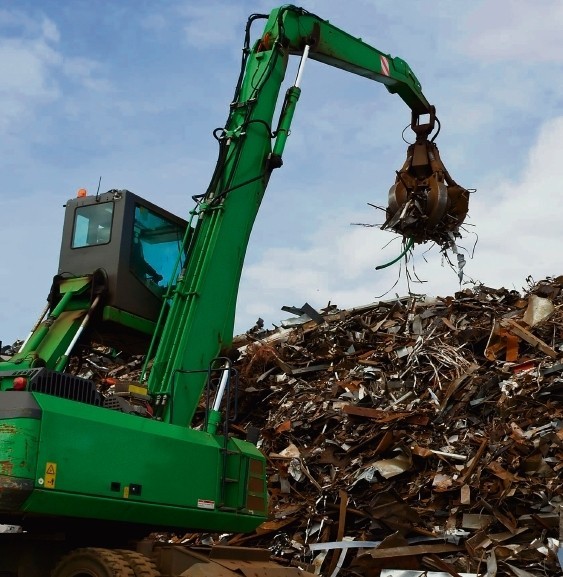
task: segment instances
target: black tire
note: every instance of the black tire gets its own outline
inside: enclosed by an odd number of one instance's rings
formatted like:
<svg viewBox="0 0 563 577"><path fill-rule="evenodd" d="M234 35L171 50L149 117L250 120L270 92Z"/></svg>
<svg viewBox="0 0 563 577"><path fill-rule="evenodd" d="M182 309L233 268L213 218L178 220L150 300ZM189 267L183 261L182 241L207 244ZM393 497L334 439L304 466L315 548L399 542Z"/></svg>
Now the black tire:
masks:
<svg viewBox="0 0 563 577"><path fill-rule="evenodd" d="M135 577L133 570L122 556L112 550L108 549L90 547L77 549L71 552L61 559L50 576L52 577Z"/></svg>
<svg viewBox="0 0 563 577"><path fill-rule="evenodd" d="M131 550L118 549L115 552L122 556L122 557L130 566L134 573L135 577L162 577L156 566L149 558L142 554Z"/></svg>

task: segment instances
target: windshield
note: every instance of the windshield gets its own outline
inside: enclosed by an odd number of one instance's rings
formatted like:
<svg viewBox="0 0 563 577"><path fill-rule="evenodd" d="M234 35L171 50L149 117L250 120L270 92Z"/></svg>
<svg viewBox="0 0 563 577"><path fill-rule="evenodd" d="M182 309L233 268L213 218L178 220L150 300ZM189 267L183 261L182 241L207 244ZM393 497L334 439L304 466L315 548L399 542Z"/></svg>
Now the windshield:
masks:
<svg viewBox="0 0 563 577"><path fill-rule="evenodd" d="M172 276L181 248L184 231L182 227L170 221L141 205L136 205L131 256L131 269L136 276L150 288L159 292L166 288Z"/></svg>

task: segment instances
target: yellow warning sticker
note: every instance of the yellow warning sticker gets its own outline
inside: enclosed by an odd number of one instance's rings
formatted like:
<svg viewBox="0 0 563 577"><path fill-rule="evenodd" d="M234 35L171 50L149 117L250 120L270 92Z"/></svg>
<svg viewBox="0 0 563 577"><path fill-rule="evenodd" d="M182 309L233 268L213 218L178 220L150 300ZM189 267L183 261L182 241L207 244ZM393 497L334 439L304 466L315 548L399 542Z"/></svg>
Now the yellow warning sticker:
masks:
<svg viewBox="0 0 563 577"><path fill-rule="evenodd" d="M125 486L123 492L123 498L128 499L129 497L129 486Z"/></svg>
<svg viewBox="0 0 563 577"><path fill-rule="evenodd" d="M47 462L46 464L44 486L49 489L53 489L55 488L57 469L57 464L52 462Z"/></svg>

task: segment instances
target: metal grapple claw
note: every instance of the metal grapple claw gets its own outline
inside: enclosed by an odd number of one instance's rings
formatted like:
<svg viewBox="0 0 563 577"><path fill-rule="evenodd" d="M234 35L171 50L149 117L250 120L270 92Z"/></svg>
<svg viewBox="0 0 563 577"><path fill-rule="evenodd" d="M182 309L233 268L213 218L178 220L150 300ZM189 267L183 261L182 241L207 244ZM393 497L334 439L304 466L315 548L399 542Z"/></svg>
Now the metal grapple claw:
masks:
<svg viewBox="0 0 563 577"><path fill-rule="evenodd" d="M427 138L429 133L433 128L435 119L435 112L432 108L430 124L418 125L418 117L414 114L411 126L417 136L416 142L408 147L406 161L397 174L395 184L390 188L385 222L381 228L391 230L411 239L416 243L435 242L442 247L447 247L451 242L452 235L459 235L459 228L467 215L470 192L456 183L451 177L442 162L436 144Z"/></svg>

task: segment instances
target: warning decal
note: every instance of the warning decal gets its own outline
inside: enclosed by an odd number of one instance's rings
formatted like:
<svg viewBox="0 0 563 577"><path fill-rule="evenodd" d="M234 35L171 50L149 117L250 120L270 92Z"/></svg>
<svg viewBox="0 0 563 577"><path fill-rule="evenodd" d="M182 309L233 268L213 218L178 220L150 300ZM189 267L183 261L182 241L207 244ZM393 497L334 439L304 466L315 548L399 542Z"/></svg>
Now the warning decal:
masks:
<svg viewBox="0 0 563 577"><path fill-rule="evenodd" d="M390 72L389 62L386 56L382 55L380 55L381 73L384 75L389 76Z"/></svg>
<svg viewBox="0 0 563 577"><path fill-rule="evenodd" d="M213 510L215 507L215 502L211 500L199 499L198 500L197 507L200 508Z"/></svg>
<svg viewBox="0 0 563 577"><path fill-rule="evenodd" d="M49 489L53 489L55 488L57 469L57 464L52 462L47 462L45 472L44 487Z"/></svg>

